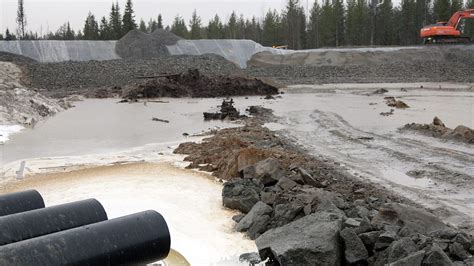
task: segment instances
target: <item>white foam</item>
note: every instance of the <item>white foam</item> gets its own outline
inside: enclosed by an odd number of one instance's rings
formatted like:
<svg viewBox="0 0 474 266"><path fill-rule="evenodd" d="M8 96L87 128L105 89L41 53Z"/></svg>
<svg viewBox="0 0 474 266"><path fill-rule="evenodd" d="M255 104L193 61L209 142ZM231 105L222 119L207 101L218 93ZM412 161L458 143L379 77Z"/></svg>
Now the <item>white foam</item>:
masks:
<svg viewBox="0 0 474 266"><path fill-rule="evenodd" d="M23 128L22 126L18 125L0 125L0 144L4 144L5 143L9 140L9 136L22 130Z"/></svg>

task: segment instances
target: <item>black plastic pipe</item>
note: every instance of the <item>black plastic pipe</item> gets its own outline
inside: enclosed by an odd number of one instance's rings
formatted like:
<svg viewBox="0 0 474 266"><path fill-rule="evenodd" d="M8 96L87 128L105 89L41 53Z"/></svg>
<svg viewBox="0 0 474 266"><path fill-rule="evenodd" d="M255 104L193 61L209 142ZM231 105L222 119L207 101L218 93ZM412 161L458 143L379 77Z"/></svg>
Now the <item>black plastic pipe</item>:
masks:
<svg viewBox="0 0 474 266"><path fill-rule="evenodd" d="M0 195L0 216L3 216L23 212L46 207L45 206L44 201L42 197L37 190L29 190L25 191L8 194Z"/></svg>
<svg viewBox="0 0 474 266"><path fill-rule="evenodd" d="M170 249L170 236L167 224L163 217L155 211L143 212L68 230L2 246L0 246L0 265L103 265L143 264L150 263L166 258Z"/></svg>
<svg viewBox="0 0 474 266"><path fill-rule="evenodd" d="M80 201L55 206L24 212L0 217L0 245L8 244L31 238L49 234L107 220L107 215L102 205L96 199L89 199Z"/></svg>

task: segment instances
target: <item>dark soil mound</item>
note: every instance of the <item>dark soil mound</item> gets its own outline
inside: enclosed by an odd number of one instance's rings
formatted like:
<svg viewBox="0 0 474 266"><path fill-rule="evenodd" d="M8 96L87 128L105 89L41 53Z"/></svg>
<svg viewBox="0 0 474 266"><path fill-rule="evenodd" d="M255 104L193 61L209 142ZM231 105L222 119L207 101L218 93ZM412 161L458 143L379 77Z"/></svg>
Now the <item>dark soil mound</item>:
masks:
<svg viewBox="0 0 474 266"><path fill-rule="evenodd" d="M221 76L213 77L203 75L196 69L192 69L182 74L174 75L168 75L149 80L130 89L124 93L124 99L134 100L144 98L173 97L195 97L206 98L236 96L257 95L266 95L277 94L278 90L276 87L269 85L258 79L250 79L242 77Z"/></svg>
<svg viewBox="0 0 474 266"><path fill-rule="evenodd" d="M172 33L162 29L156 29L153 33L149 34L136 30L131 31L118 41L116 45L116 50L117 54L123 58L142 59L146 59L155 58L160 56L169 55L168 51L166 46L177 44L175 43L182 38Z"/></svg>
<svg viewBox="0 0 474 266"><path fill-rule="evenodd" d="M432 137L447 139L460 141L472 144L474 144L474 130L465 126L461 125L457 126L454 130L447 127L444 124L438 117L435 117L432 124L419 124L415 123L407 124L401 130L413 130Z"/></svg>

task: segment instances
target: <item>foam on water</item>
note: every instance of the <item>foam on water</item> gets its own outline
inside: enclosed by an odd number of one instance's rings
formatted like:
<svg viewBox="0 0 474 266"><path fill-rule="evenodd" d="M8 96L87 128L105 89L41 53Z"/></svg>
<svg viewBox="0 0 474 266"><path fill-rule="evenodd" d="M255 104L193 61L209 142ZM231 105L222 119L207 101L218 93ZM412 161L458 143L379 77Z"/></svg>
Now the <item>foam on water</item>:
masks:
<svg viewBox="0 0 474 266"><path fill-rule="evenodd" d="M9 140L9 136L12 134L19 132L23 129L23 127L19 125L0 125L0 144L4 144L5 143Z"/></svg>

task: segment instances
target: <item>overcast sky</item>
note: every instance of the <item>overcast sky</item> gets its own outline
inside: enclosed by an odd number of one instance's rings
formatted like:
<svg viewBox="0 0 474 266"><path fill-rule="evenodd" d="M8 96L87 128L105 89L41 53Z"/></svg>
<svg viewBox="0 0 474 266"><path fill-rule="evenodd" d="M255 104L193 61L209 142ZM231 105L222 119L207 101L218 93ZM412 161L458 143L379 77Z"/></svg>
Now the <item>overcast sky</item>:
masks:
<svg viewBox="0 0 474 266"><path fill-rule="evenodd" d="M221 18L225 19L229 17L230 13L234 10L239 14L241 13L248 17L256 16L260 18L269 9L275 8L281 10L285 5L286 0L133 0L137 22L142 17L146 22L151 17L155 17L161 12L165 25L170 24L176 14L180 14L188 22L194 9L196 9L198 14L202 17L204 24L217 13ZM29 30L46 33L49 30L54 31L66 21L69 21L74 29L82 29L86 16L90 10L97 18L108 15L113 0L101 0L97 1L87 0L24 0L25 9L27 20L27 29ZM15 22L17 6L17 0L0 0L0 29L2 33L7 28L15 30L16 26ZM126 0L118 0L122 13ZM301 0L306 7L306 1L310 7L315 0Z"/></svg>

